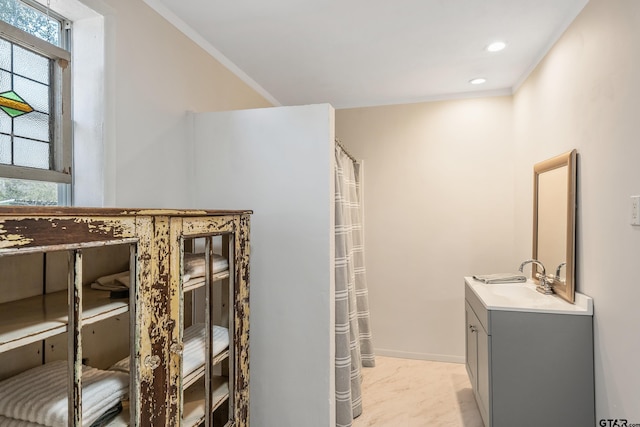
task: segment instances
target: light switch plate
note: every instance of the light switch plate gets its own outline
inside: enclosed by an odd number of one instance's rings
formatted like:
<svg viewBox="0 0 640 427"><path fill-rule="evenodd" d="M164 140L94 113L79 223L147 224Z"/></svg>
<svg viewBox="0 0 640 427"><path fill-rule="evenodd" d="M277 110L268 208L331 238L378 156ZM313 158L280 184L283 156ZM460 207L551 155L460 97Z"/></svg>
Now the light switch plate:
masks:
<svg viewBox="0 0 640 427"><path fill-rule="evenodd" d="M631 196L631 225L639 226L640 224L640 196Z"/></svg>

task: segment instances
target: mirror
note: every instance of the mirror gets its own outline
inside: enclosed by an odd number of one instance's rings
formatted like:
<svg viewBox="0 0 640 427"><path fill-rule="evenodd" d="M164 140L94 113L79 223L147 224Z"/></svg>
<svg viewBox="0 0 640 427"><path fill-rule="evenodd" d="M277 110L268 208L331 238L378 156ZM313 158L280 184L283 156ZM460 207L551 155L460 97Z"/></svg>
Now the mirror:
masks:
<svg viewBox="0 0 640 427"><path fill-rule="evenodd" d="M541 262L545 267L548 279L553 281L552 286L554 292L567 301L574 303L575 287L575 247L576 173L576 149L534 165L534 199L533 222L533 258ZM533 277L537 282L538 267L534 265Z"/></svg>

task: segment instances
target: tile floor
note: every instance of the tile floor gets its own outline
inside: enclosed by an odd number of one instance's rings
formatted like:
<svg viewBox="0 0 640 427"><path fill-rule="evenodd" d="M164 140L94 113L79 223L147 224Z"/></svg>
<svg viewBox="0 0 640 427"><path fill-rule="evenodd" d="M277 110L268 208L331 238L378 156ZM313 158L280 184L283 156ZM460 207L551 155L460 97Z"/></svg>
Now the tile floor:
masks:
<svg viewBox="0 0 640 427"><path fill-rule="evenodd" d="M376 356L376 368L363 368L363 414L355 420L352 427L484 427L475 401L464 364L424 361Z"/></svg>

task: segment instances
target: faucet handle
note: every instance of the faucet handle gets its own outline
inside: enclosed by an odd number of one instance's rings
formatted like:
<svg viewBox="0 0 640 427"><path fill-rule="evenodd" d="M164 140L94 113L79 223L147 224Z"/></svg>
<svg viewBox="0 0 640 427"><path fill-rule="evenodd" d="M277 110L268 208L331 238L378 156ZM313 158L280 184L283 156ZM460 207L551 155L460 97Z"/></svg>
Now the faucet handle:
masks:
<svg viewBox="0 0 640 427"><path fill-rule="evenodd" d="M552 285L554 281L554 277L551 273L548 275L539 275L539 282L536 288L537 291L546 295L550 295L554 293Z"/></svg>

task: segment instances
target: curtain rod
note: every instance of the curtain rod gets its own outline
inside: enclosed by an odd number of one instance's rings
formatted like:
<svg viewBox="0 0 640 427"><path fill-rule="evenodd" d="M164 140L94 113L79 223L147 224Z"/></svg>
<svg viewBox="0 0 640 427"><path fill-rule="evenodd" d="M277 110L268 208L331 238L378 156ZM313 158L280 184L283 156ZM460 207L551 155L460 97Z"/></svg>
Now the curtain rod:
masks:
<svg viewBox="0 0 640 427"><path fill-rule="evenodd" d="M338 147L355 163L358 163L358 160L347 151L339 138L335 138L335 142Z"/></svg>

